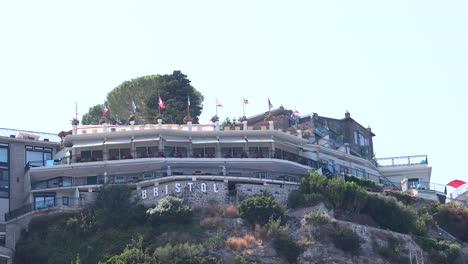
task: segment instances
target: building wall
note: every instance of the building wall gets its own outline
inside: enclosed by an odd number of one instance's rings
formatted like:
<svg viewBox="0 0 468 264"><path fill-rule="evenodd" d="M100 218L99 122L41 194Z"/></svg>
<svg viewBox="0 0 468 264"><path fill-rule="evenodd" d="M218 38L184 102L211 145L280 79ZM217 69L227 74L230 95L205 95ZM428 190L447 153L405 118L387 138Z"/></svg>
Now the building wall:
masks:
<svg viewBox="0 0 468 264"><path fill-rule="evenodd" d="M21 142L10 142L10 211L18 208L22 206L25 201L26 195L24 187L25 161L25 143Z"/></svg>

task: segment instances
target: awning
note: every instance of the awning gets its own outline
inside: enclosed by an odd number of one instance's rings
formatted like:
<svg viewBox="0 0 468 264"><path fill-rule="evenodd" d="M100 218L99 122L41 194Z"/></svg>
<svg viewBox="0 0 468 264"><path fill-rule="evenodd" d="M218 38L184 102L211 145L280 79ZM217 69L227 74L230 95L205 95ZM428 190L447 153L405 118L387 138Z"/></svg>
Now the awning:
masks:
<svg viewBox="0 0 468 264"><path fill-rule="evenodd" d="M247 138L247 141L250 143L270 143L275 141L271 139L267 139L251 138Z"/></svg>
<svg viewBox="0 0 468 264"><path fill-rule="evenodd" d="M146 142L159 141L160 139L160 137L150 137L146 138L136 138L132 141L136 143L137 142Z"/></svg>
<svg viewBox="0 0 468 264"><path fill-rule="evenodd" d="M192 139L192 144L217 144L219 141L218 140L213 138L214 139Z"/></svg>
<svg viewBox="0 0 468 264"><path fill-rule="evenodd" d="M219 141L221 143L246 143L246 140L244 138L240 138L239 137L235 138L220 138Z"/></svg>
<svg viewBox="0 0 468 264"><path fill-rule="evenodd" d="M80 148L87 147L102 146L103 144L103 140L94 140L96 141L79 142L73 143L73 148Z"/></svg>
<svg viewBox="0 0 468 264"><path fill-rule="evenodd" d="M131 139L129 138L119 138L115 139L107 139L104 144L104 145L108 145L125 144L129 144L131 143Z"/></svg>
<svg viewBox="0 0 468 264"><path fill-rule="evenodd" d="M177 142L186 143L190 142L188 138L175 137L165 136L161 138L163 140L167 142Z"/></svg>

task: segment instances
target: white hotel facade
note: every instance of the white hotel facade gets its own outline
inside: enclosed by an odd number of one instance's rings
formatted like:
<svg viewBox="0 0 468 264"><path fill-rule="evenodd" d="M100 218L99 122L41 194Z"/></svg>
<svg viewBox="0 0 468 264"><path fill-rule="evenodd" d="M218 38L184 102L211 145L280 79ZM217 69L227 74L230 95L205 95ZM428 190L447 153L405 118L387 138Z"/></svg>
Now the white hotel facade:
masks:
<svg viewBox="0 0 468 264"><path fill-rule="evenodd" d="M74 210L92 202L99 187L105 184L125 184L133 188L142 201L149 203L165 195L200 193L212 198L221 197L227 202L226 196L240 190L245 191L261 187L279 195L284 194L297 187L300 177L309 171L317 170L329 177L351 174L382 183L385 189L412 189L425 198L444 201L443 186L431 185L431 168L426 155L380 159L374 159L372 139L374 135L370 128L365 128L351 118L348 112L343 119L335 119L312 115L291 118L292 111L280 108L271 112L249 118L236 127L221 128L219 123L199 125L189 123L185 125L165 124L153 124L120 126L107 124L74 126L71 135L66 136L63 140L52 134L4 129L0 129L0 170L3 176L0 188L0 232L4 238L0 250L5 262L10 261L19 232L33 216L55 210Z"/></svg>

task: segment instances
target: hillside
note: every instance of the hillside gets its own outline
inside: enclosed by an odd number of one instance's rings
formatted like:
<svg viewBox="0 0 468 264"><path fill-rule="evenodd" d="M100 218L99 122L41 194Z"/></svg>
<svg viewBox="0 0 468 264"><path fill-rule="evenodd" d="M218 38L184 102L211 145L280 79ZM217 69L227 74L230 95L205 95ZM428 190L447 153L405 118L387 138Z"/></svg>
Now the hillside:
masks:
<svg viewBox="0 0 468 264"><path fill-rule="evenodd" d="M29 231L24 233L17 245L15 263L239 263L411 263L424 259L424 263L466 263L468 224L468 209L449 205L434 204L398 193L378 194L366 191L358 184L368 187L368 183L336 180L329 180L315 173L303 176L300 189L290 194L288 211L280 205L268 194L247 198L236 205L222 205L212 202L201 208L192 208L181 200L173 197L165 197L149 210L131 200L131 190L122 186L110 185L102 188L94 205L80 212L53 214L35 218L30 225Z"/></svg>

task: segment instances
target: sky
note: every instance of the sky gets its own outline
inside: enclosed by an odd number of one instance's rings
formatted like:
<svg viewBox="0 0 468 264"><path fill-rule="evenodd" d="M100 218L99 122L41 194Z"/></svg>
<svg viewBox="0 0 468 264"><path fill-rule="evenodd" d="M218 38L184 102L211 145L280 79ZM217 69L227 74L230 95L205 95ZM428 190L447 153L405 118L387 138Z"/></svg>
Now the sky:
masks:
<svg viewBox="0 0 468 264"><path fill-rule="evenodd" d="M222 119L242 116L242 97L251 102L246 108L247 117L268 111L268 97L275 107L296 108L303 115L315 112L322 116L342 119L347 109L354 119L375 133L374 148L377 157L413 155L428 155L429 165L433 166L432 181L445 184L454 179L468 180L468 173L464 168L468 144L463 135L468 131L468 5L467 0L439 1L423 0L367 1L310 0L304 1L218 1L11 1L2 0L0 4L0 127L57 133L71 128L70 121L74 115L76 101L81 115L91 107L104 101L108 92L123 82L146 75L167 74L179 69L205 97L201 121L206 124L215 112L215 97L224 103L218 114Z"/></svg>

